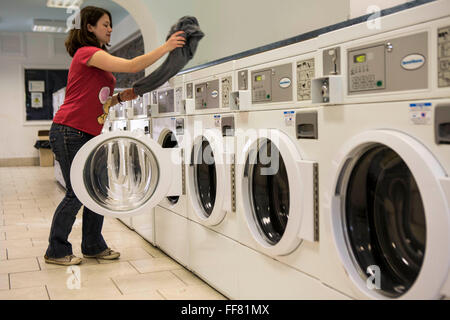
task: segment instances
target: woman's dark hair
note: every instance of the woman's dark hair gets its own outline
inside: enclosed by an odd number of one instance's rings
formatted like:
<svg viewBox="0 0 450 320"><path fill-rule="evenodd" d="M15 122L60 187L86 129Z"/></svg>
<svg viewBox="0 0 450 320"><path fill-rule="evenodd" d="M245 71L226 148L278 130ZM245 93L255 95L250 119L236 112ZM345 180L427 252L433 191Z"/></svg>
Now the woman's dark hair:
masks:
<svg viewBox="0 0 450 320"><path fill-rule="evenodd" d="M73 22L75 27L71 29L67 38L65 42L66 49L70 56L73 57L78 49L85 46L93 46L101 48L106 51L106 45L101 46L98 40L94 34L88 30L88 24L95 26L101 17L106 14L108 15L112 26L112 20L110 12L102 8L91 6L87 6L81 10L79 19L78 17ZM79 26L75 25L78 18Z"/></svg>

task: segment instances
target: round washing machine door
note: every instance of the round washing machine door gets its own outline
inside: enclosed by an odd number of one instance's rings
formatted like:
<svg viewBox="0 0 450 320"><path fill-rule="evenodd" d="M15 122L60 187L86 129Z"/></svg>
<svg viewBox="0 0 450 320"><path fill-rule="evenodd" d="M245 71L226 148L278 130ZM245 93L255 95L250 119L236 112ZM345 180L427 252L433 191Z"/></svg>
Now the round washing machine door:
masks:
<svg viewBox="0 0 450 320"><path fill-rule="evenodd" d="M177 138L175 134L172 130L165 129L160 133L160 137L159 142L161 144L162 148L172 149L173 148L178 148L179 146ZM178 203L180 197L178 196L169 196L168 195L167 200L171 205L174 205Z"/></svg>
<svg viewBox="0 0 450 320"><path fill-rule="evenodd" d="M347 143L333 163L335 172L330 216L332 220L334 236L339 254L350 277L359 289L369 297L381 299L391 298L422 299L437 298L441 287L447 278L450 258L450 249L449 208L442 184L447 178L440 164L422 144L409 136L400 132L381 130L366 132L356 136Z"/></svg>
<svg viewBox="0 0 450 320"><path fill-rule="evenodd" d="M194 138L191 150L188 177L188 181L190 189L189 195L190 201L197 216L204 224L212 226L220 223L224 218L227 212L231 210L231 178L230 165L234 155L232 150L227 149L227 137L223 137L220 130L212 129L207 129L201 134Z"/></svg>
<svg viewBox="0 0 450 320"><path fill-rule="evenodd" d="M73 161L71 169L71 181L74 192L80 201L91 210L102 215L122 218L128 216L140 214L155 206L167 195L172 182L172 173L178 161L173 161L171 154L148 136L138 130L131 132L112 132L100 135L87 142L78 152Z"/></svg>
<svg viewBox="0 0 450 320"><path fill-rule="evenodd" d="M318 237L315 233L316 199L316 179L317 165L311 161L304 161L295 145L287 135L277 130L263 130L255 137L248 140L243 150L244 166L241 177L237 178L243 198L242 204L248 228L261 249L271 255L286 255L296 249L303 239L313 241Z"/></svg>

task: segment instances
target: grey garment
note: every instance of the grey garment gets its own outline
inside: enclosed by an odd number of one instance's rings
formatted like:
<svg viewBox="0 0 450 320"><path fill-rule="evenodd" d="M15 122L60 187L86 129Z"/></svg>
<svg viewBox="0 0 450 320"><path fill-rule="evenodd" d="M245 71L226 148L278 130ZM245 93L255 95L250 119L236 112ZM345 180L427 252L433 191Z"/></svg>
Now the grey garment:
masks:
<svg viewBox="0 0 450 320"><path fill-rule="evenodd" d="M185 16L180 18L176 24L172 26L166 39L166 42L172 34L178 31L183 31L186 33L182 34L186 39L185 46L172 50L164 63L148 76L137 81L132 86L136 94L142 95L159 87L172 77L176 75L191 60L195 53L199 42L204 36L204 34L200 29L197 19L191 16Z"/></svg>

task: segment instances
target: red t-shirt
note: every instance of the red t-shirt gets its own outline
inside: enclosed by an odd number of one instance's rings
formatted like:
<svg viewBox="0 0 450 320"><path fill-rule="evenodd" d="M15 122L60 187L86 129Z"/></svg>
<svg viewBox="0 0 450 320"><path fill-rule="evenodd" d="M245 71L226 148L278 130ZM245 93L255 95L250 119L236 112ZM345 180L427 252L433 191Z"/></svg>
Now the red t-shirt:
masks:
<svg viewBox="0 0 450 320"><path fill-rule="evenodd" d="M103 114L103 105L106 101L108 97L112 95L116 84L116 80L112 73L93 67L87 66L87 62L92 56L96 52L103 49L97 47L89 46L78 48L71 63L68 75L68 79L65 98L64 102L54 117L53 122L74 128L95 136L101 134L102 126L97 122L97 117Z"/></svg>

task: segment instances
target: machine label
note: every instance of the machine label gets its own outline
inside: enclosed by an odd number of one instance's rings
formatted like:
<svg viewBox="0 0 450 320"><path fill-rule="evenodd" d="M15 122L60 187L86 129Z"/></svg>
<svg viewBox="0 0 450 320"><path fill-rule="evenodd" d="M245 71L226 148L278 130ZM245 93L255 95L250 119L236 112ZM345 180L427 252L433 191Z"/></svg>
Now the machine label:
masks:
<svg viewBox="0 0 450 320"><path fill-rule="evenodd" d="M401 65L404 69L409 70L415 70L421 68L425 63L425 57L419 54L412 54L403 58L401 62Z"/></svg>
<svg viewBox="0 0 450 320"><path fill-rule="evenodd" d="M214 120L215 127L220 127L221 125L221 115L215 115L213 116Z"/></svg>
<svg viewBox="0 0 450 320"><path fill-rule="evenodd" d="M286 126L292 126L294 123L295 116L295 112L293 111L284 111L284 117Z"/></svg>
<svg viewBox="0 0 450 320"><path fill-rule="evenodd" d="M212 91L211 94L212 98L217 98L218 96L218 91L216 90Z"/></svg>
<svg viewBox="0 0 450 320"><path fill-rule="evenodd" d="M432 116L432 103L426 102L424 103L411 103L410 106L410 119L413 124L420 125L427 125L431 124Z"/></svg>
<svg viewBox="0 0 450 320"><path fill-rule="evenodd" d="M290 87L291 83L291 80L288 78L283 78L281 79L279 84L281 88L286 88Z"/></svg>

